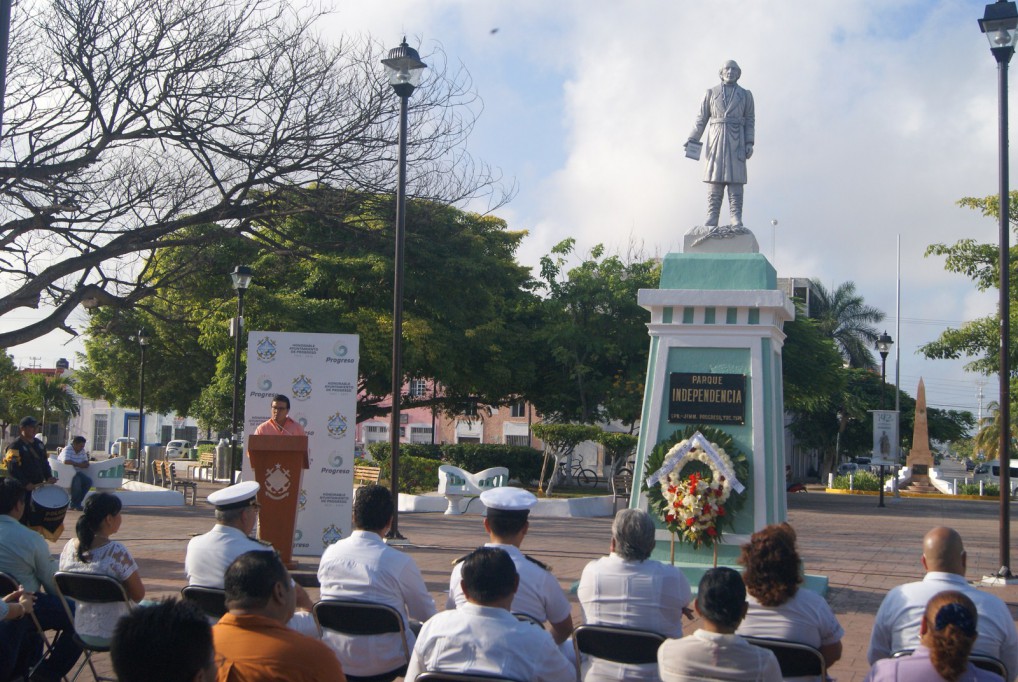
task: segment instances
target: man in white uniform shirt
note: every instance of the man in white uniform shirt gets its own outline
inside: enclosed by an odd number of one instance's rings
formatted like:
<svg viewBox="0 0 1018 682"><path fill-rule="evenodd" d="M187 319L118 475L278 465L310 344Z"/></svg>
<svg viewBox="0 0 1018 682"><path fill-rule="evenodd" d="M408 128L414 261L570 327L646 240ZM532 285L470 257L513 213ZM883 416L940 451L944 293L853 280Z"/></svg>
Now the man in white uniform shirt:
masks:
<svg viewBox="0 0 1018 682"><path fill-rule="evenodd" d="M646 511L635 509L624 509L617 514L613 522L610 555L590 562L583 570L577 593L587 624L629 627L652 631L672 638L680 638L682 634L681 618L691 599L691 588L679 568L649 558L656 544L654 522ZM594 657L583 678L585 682L606 682L610 680L659 680L657 665L625 665Z"/></svg>
<svg viewBox="0 0 1018 682"><path fill-rule="evenodd" d="M471 553L460 563L462 579L461 588L466 600L455 609L438 614L424 625L417 640L405 679L414 680L421 672L432 671L484 674L536 682L572 682L576 675L575 664L564 656L546 631L516 619L509 610L520 579L513 561L506 551L492 547L482 547Z"/></svg>
<svg viewBox="0 0 1018 682"><path fill-rule="evenodd" d="M318 574L323 601L331 597L380 603L393 607L403 615L409 647L413 647L415 639L409 620L425 621L435 615L436 609L419 569L411 557L385 544L383 538L391 526L394 506L392 496L387 488L377 485L366 485L357 489L353 509L354 530L350 536L329 546L321 558ZM404 674L407 663L399 634L350 637L326 629L323 639L336 652L349 681L356 682L359 678L391 679Z"/></svg>
<svg viewBox="0 0 1018 682"><path fill-rule="evenodd" d="M970 598L976 606L979 616L977 626L978 635L971 653L989 655L999 659L1004 663L1012 680L1018 675L1018 636L1014 621L1007 606L1000 598L977 589L965 580L967 560L961 536L953 529L946 527L935 527L924 537L921 561L926 573L922 581L909 583L893 588L884 599L876 614L867 657L871 665L878 659L889 658L896 651L916 648L919 644L919 627L929 600L938 593L951 590L961 592Z"/></svg>
<svg viewBox="0 0 1018 682"><path fill-rule="evenodd" d="M556 643L561 644L568 639L574 628L571 617L571 608L565 593L546 565L522 553L520 547L529 527L528 514L537 502L537 498L528 491L511 487L500 487L484 491L480 497L488 512L483 524L491 540L484 546L502 548L512 558L519 576L519 586L510 610L515 614L524 614L541 623L549 622ZM461 562L452 571L446 609L458 608L467 601L461 587Z"/></svg>
<svg viewBox="0 0 1018 682"><path fill-rule="evenodd" d="M192 538L188 544L185 557L185 573L189 584L218 589L224 589L224 576L229 565L239 556L250 551L275 551L272 546L250 537L257 522L259 505L256 500L260 486L257 482L249 481L229 486L209 495L206 501L215 506L216 525L207 533ZM289 624L293 629L308 635L317 636L317 628L310 614L312 603L308 594L301 586L295 584L297 612Z"/></svg>

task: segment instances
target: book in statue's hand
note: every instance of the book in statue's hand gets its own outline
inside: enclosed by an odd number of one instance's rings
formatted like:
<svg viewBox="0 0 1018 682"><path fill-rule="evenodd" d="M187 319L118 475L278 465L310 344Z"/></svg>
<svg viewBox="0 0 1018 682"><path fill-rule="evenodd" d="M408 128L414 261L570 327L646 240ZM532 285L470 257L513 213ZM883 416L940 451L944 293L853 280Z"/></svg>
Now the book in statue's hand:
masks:
<svg viewBox="0 0 1018 682"><path fill-rule="evenodd" d="M698 141L688 140L685 146L685 153L686 157L696 160L700 160L703 143Z"/></svg>

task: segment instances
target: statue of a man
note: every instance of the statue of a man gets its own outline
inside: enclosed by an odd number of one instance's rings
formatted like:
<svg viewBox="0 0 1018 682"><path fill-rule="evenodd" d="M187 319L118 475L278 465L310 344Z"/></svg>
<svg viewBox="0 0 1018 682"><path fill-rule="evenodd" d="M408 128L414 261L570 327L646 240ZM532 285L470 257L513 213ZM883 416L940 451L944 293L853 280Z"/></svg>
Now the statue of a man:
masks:
<svg viewBox="0 0 1018 682"><path fill-rule="evenodd" d="M752 93L736 84L742 72L735 61L729 60L719 69L722 83L709 89L704 98L693 129L686 144L699 141L706 129L707 133L705 181L708 185L708 215L705 226L717 227L725 187L727 187L732 226L742 227L743 188L747 180L746 160L752 157L755 133L755 114Z"/></svg>

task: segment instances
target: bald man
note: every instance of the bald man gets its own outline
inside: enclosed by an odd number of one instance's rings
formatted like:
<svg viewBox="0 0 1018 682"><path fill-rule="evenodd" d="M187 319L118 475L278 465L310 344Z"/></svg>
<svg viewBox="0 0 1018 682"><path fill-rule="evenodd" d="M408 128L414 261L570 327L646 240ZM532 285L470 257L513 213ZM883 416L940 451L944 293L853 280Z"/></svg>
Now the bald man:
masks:
<svg viewBox="0 0 1018 682"><path fill-rule="evenodd" d="M1000 598L975 588L966 581L966 555L961 537L955 530L947 527L935 527L924 536L921 562L926 572L922 581L904 584L892 589L885 598L877 612L867 657L871 665L878 659L888 658L896 651L914 648L919 645L919 626L927 603L934 595L947 590L960 591L973 600L979 614L977 626L978 635L972 653L990 655L1003 661L1008 671L1008 679L1013 680L1018 673L1018 634L1008 608Z"/></svg>

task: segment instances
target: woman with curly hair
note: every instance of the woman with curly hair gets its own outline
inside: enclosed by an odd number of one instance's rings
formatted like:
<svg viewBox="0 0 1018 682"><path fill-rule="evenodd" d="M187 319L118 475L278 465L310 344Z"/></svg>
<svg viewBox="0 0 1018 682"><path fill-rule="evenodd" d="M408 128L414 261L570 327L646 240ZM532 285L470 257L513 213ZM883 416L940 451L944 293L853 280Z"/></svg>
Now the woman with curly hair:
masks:
<svg viewBox="0 0 1018 682"><path fill-rule="evenodd" d="M844 632L832 610L823 597L811 591L798 589L803 580L800 569L801 561L796 549L796 535L794 529L786 523L768 525L751 536L750 542L742 546L740 562L745 568L743 577L748 593L748 613L737 631L739 635L781 639L808 645L820 650L829 668L842 656L841 639Z"/></svg>
<svg viewBox="0 0 1018 682"><path fill-rule="evenodd" d="M971 599L961 592L945 591L937 594L928 602L923 618L920 623L920 644L910 656L877 660L866 677L866 682L885 682L899 680L908 680L918 682L1000 682L1003 678L994 673L975 667L968 659L977 635L976 627L978 619L977 611Z"/></svg>
<svg viewBox="0 0 1018 682"><path fill-rule="evenodd" d="M85 501L83 512L76 523L76 537L68 541L60 556L59 567L61 571L76 572L107 575L121 582L128 597L137 603L145 596L145 588L139 574L137 565L127 548L119 542L110 539L120 528L122 522L120 498L108 493L96 493ZM96 604L80 603L75 612L75 630L78 634L107 639L111 638L118 619L128 611L124 603Z"/></svg>

